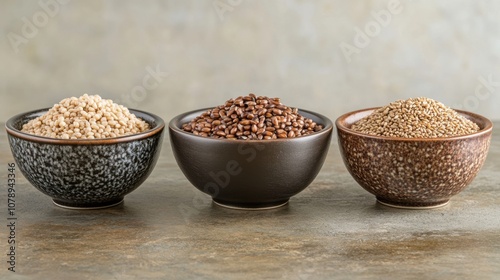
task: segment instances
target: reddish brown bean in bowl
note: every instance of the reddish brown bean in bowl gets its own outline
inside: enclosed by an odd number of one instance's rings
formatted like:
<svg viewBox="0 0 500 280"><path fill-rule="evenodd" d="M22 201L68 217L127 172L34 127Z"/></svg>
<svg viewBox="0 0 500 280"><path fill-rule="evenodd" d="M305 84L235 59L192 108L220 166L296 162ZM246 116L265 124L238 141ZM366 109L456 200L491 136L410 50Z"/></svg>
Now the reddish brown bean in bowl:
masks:
<svg viewBox="0 0 500 280"><path fill-rule="evenodd" d="M376 196L378 202L392 207L421 209L438 207L446 205L451 197L459 193L470 184L475 177L485 161L489 148L492 130L492 122L484 117L470 112L455 110L462 116L476 124L479 128L477 132L459 136L426 138L408 138L371 135L353 130L351 126L381 108L369 108L346 113L338 118L335 123L337 129L339 148L345 165L352 176L364 189Z"/></svg>
<svg viewBox="0 0 500 280"><path fill-rule="evenodd" d="M244 108L245 112L238 113L233 104L240 104L237 97L220 110L204 109L188 112L177 116L170 121L169 130L172 149L178 165L188 180L199 190L211 196L216 204L231 208L256 210L276 208L287 204L289 199L303 190L313 181L323 165L329 148L333 127L333 123L323 115L304 110L293 110L306 120L311 120L322 129L305 131L300 129L295 130L287 126L286 121L275 124L272 120L276 115L268 115L262 123L252 107L256 100L249 100L237 108ZM294 131L294 137L289 137L290 131ZM287 131L286 135L277 129ZM288 112L289 108L282 109ZM276 129L265 130L271 127ZM267 134L263 131L273 132Z"/></svg>

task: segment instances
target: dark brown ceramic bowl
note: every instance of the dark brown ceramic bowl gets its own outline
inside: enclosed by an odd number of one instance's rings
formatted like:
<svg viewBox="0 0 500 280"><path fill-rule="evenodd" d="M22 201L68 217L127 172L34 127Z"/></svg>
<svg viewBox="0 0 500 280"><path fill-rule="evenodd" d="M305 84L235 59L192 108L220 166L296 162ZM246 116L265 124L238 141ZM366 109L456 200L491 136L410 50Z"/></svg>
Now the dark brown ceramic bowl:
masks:
<svg viewBox="0 0 500 280"><path fill-rule="evenodd" d="M490 143L492 128L492 122L484 117L473 113L457 110L461 115L474 122L480 127L480 131L469 135L439 138L413 138L415 139L376 136L364 134L350 129L351 125L379 108L369 108L348 113L339 117L336 122L339 146L344 162L349 172L360 185L369 192L375 195L379 202L386 205L403 208L431 208L446 205L451 197L462 191L475 177L486 159Z"/></svg>
<svg viewBox="0 0 500 280"><path fill-rule="evenodd" d="M68 140L51 138L33 135L21 131L23 125L29 121L47 112L48 108L16 115L7 121L6 128L12 153L18 167L30 183L39 190L52 198L55 204L65 208L92 209L109 207L121 203L125 195L131 192L144 182L153 169L160 153L164 127L164 121L158 116L144 112L130 109L131 112L148 123L152 129L141 133L116 138Z"/></svg>
<svg viewBox="0 0 500 280"><path fill-rule="evenodd" d="M203 109L185 113L173 118L169 124L170 141L174 155L180 168L189 181L201 191L211 196L216 204L232 208L249 209L268 209L278 207L286 204L289 198L305 189L314 179L322 167L328 151L333 128L333 124L326 116L299 109L300 114L320 124L324 125L324 129L310 135L293 138L269 140L235 140L207 138L183 131L182 124L186 123L209 109Z"/></svg>

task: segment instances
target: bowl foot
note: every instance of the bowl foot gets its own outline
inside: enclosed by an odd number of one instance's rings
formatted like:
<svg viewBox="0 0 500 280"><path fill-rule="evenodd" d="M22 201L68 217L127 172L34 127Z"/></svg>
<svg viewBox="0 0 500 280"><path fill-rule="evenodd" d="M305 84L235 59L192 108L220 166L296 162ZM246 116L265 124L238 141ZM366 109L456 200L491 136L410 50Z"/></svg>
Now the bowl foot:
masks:
<svg viewBox="0 0 500 280"><path fill-rule="evenodd" d="M76 210L90 210L107 208L119 205L119 204L123 203L124 199L125 198L121 197L114 200L98 203L77 203L67 202L55 199L53 199L53 203L57 206L62 208Z"/></svg>
<svg viewBox="0 0 500 280"><path fill-rule="evenodd" d="M421 210L439 208L445 206L449 204L449 200L441 201L434 203L412 203L414 204L409 203L407 204L399 202L393 202L382 199L378 197L377 198L377 202L385 206L402 209L408 209Z"/></svg>
<svg viewBox="0 0 500 280"><path fill-rule="evenodd" d="M236 203L223 201L215 199L213 199L213 203L221 207L232 209L241 210L248 210L253 211L268 210L275 209L287 205L289 201L289 199L279 201L270 203Z"/></svg>

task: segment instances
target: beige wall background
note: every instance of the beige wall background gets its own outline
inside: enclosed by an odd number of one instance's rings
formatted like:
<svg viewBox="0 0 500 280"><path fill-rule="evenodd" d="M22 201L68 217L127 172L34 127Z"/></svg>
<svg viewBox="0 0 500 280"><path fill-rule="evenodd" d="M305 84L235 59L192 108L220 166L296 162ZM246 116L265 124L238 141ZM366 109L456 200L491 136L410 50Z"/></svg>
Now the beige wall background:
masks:
<svg viewBox="0 0 500 280"><path fill-rule="evenodd" d="M494 119L500 120L500 1L464 1L448 0L426 1L355 1L335 0L315 1L187 0L165 1L87 1L51 0L29 1L0 0L0 122L20 112L51 106L64 98L88 93L97 94L128 106L156 113L167 120L182 112L223 103L226 99L253 92L259 95L281 97L284 104L320 112L334 119L341 114L354 109L384 105L394 100L420 96L434 98L450 106L476 112Z"/></svg>

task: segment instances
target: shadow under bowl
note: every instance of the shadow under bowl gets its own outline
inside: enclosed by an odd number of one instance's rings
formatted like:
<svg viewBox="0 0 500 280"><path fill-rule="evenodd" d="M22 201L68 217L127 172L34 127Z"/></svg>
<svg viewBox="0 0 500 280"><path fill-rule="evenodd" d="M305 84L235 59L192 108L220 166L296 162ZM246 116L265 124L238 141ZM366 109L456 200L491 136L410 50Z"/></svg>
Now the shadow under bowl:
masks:
<svg viewBox="0 0 500 280"><path fill-rule="evenodd" d="M71 209L94 209L110 207L121 203L125 195L131 192L144 182L154 168L160 153L165 123L161 118L152 114L137 110L130 109L129 111L149 124L151 128L144 132L132 135L112 138L67 140L44 137L26 133L21 131L23 125L33 119L46 113L50 109L46 108L16 115L7 121L6 126L10 147L17 165L23 174L32 185L43 193L51 197L56 205Z"/></svg>
<svg viewBox="0 0 500 280"><path fill-rule="evenodd" d="M188 180L199 190L211 196L216 204L235 209L270 209L285 205L292 196L297 194L303 190L313 181L323 165L329 148L333 128L333 124L326 116L303 110L299 110L300 114L324 126L322 130L309 135L293 138L266 140L236 140L220 139L198 136L182 130L182 126L209 109L202 109L181 114L172 119L169 124L170 141L175 158L180 168Z"/></svg>
<svg viewBox="0 0 500 280"><path fill-rule="evenodd" d="M347 113L341 116L336 120L339 148L345 165L352 176L363 188L374 195L381 204L401 208L427 209L446 205L452 196L457 194L470 184L482 166L487 156L492 132L492 122L484 117L470 112L455 110L461 115L474 122L480 127L480 131L472 134L460 136L436 138L406 138L388 137L369 135L352 130L350 126L379 108L369 108Z"/></svg>

